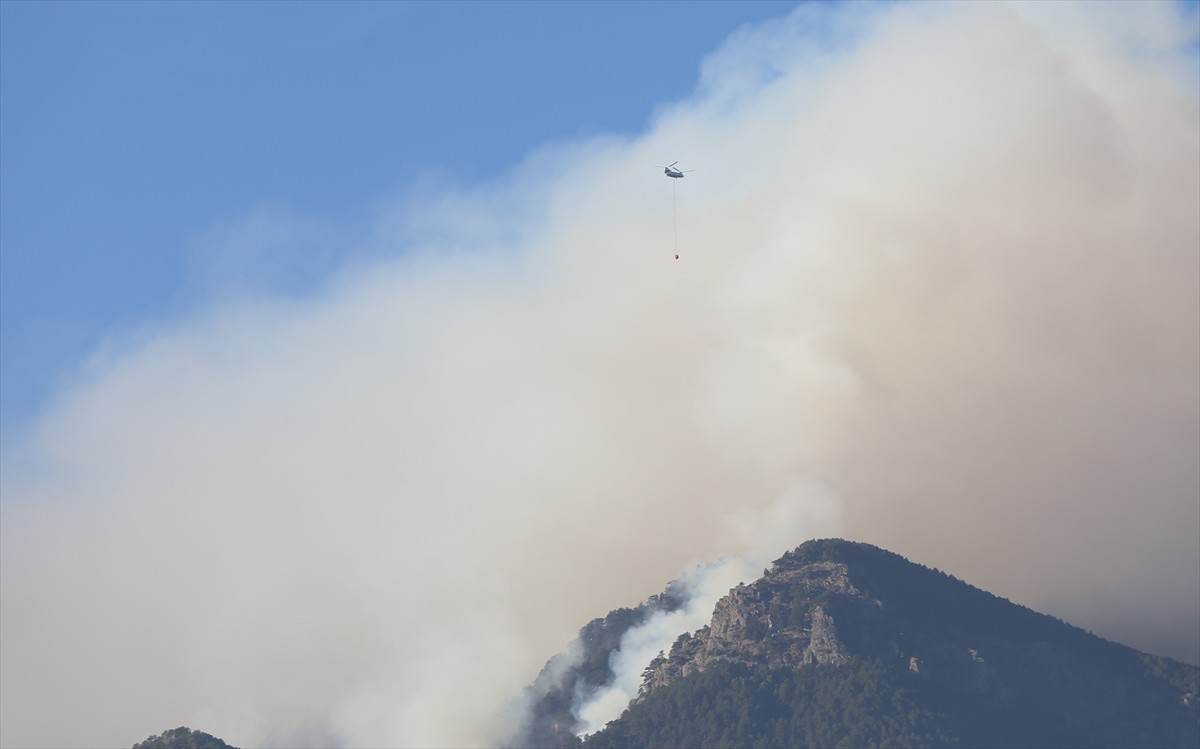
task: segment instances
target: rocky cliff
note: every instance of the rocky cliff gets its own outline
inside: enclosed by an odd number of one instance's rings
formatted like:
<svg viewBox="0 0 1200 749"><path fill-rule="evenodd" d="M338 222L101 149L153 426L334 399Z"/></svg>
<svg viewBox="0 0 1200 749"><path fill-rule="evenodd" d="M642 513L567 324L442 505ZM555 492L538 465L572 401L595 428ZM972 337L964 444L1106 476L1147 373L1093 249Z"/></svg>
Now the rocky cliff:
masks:
<svg viewBox="0 0 1200 749"><path fill-rule="evenodd" d="M779 570L750 585L739 585L717 603L710 624L693 634L683 634L675 642L668 657L655 658L647 672L639 701L652 691L719 661L751 666L760 663L772 668L795 668L816 664L840 665L849 659L849 653L839 637L835 620L819 602L828 595L838 595L866 606L879 606L881 602L867 596L852 585L845 563L820 562L797 569ZM802 606L801 614L781 616L776 601L781 595L797 598L788 607Z"/></svg>
<svg viewBox="0 0 1200 749"><path fill-rule="evenodd" d="M1200 742L1200 669L1112 643L876 547L838 540L811 541L780 557L760 579L734 588L716 604L709 625L682 635L646 669L640 693L622 717L586 739L586 746L704 745L759 746L854 745L1103 746L1197 746ZM528 745L577 746L568 703L560 699L555 710L541 713L535 702L534 722L553 713L555 732L527 733ZM618 619L606 618L588 626L606 631L607 647L585 651L589 683L603 683L602 668L623 631ZM645 604L625 617L626 627L645 618L652 608Z"/></svg>

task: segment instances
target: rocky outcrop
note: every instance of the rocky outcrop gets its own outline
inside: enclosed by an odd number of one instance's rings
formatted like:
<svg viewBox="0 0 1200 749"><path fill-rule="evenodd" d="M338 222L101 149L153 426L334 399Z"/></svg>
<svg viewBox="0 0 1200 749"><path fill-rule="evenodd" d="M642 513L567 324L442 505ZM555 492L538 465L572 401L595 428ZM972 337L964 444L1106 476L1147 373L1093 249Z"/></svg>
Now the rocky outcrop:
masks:
<svg viewBox="0 0 1200 749"><path fill-rule="evenodd" d="M839 665L850 659L846 649L838 639L836 627L832 618L819 606L814 606L810 618L809 642L803 654L801 663L810 665L819 663L826 664Z"/></svg>
<svg viewBox="0 0 1200 749"><path fill-rule="evenodd" d="M616 610L582 630L577 657L561 664L569 673L558 677L554 659L538 681L554 684L532 693L532 726L513 745L605 749L659 746L941 745L946 746L1200 746L1200 669L1112 643L877 547L835 539L810 541L783 555L759 580L733 588L717 602L706 627L680 636L644 670L640 693L621 717L581 741L571 713L572 695L609 678L609 657L625 632L657 611L676 610L684 598L670 592L635 609Z"/></svg>
<svg viewBox="0 0 1200 749"><path fill-rule="evenodd" d="M765 664L770 668L797 668L820 664L841 665L850 659L849 650L840 637L835 617L823 603L833 600L852 601L868 608L878 607L880 602L867 596L851 582L849 570L843 562L818 561L798 566L776 566L756 582L734 588L716 604L711 622L692 635L686 634L677 639L669 654L656 659L647 670L641 692L641 698L677 679L705 669L717 661L749 666Z"/></svg>

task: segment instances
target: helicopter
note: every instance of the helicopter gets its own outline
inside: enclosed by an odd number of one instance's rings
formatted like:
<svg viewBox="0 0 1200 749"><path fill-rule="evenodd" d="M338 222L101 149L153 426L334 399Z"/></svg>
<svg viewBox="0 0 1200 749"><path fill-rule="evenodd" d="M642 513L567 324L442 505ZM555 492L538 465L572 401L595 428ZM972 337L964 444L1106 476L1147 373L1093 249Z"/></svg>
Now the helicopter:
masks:
<svg viewBox="0 0 1200 749"><path fill-rule="evenodd" d="M671 178L679 179L684 177L686 173L691 172L696 170L679 170L674 168L678 161L676 161L669 165L662 167L665 175Z"/></svg>

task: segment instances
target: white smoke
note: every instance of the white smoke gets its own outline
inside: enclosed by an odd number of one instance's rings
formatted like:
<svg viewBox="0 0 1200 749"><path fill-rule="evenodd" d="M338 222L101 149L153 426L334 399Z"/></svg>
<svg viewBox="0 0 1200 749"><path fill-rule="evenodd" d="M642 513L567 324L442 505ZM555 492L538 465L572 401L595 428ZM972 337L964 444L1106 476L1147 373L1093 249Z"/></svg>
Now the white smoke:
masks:
<svg viewBox="0 0 1200 749"><path fill-rule="evenodd" d="M705 62L696 96L664 108L642 136L564 144L534 154L503 183L386 204L348 253L371 259L335 275L321 293L298 301L246 297L177 323L159 323L100 352L25 444L5 455L0 481L0 743L8 747L126 745L175 725L192 725L240 745L484 745L512 730L502 707L587 620L650 594L692 561L746 553L755 543L742 534L803 476L829 487L846 537L872 542L1098 632L1150 649L1200 660L1200 505L1200 225L1200 134L1194 18L1165 3L1073 4L806 4L786 19L739 33ZM679 184L679 261L672 260L671 184L648 166L679 159L699 170ZM272 243L288 236L286 211L267 222ZM814 534L765 540L778 552ZM281 257L274 243L256 258Z"/></svg>
<svg viewBox="0 0 1200 749"><path fill-rule="evenodd" d="M572 712L579 721L577 730L580 736L596 732L621 715L638 693L645 670L656 656L666 651L681 633L692 633L708 623L715 604L730 588L753 576L738 560L721 560L691 569L681 575L681 582L689 597L684 606L670 612L657 611L646 620L623 633L619 647L610 656L611 680L605 685L589 693L578 690ZM713 584L712 578L723 580L723 584ZM692 584L701 586L699 590L692 590Z"/></svg>
<svg viewBox="0 0 1200 749"><path fill-rule="evenodd" d="M645 671L655 657L666 652L680 635L694 632L710 622L716 603L737 585L755 580L769 563L807 538L839 533L839 505L826 488L809 481L798 481L763 513L752 513L744 509L729 523L741 537L744 553L697 564L683 571L672 591L686 598L680 607L668 611L656 610L643 622L630 628L622 635L619 646L610 656L611 680L601 688L577 694L572 710L579 722L578 733L584 735L596 732L621 715L639 692Z"/></svg>

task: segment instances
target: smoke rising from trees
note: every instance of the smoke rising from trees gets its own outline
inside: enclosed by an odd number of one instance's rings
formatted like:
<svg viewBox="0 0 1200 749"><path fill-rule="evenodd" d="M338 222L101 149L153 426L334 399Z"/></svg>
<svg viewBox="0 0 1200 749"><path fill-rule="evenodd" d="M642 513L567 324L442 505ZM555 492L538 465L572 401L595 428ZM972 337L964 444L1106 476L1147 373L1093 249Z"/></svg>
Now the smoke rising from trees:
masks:
<svg viewBox="0 0 1200 749"><path fill-rule="evenodd" d="M643 599L692 563L834 533L879 545L1141 649L1198 660L1200 551L1200 224L1200 135L1194 18L1152 3L1081 5L804 5L786 19L738 32L704 63L696 95L659 110L644 134L546 146L500 183L397 199L348 253L358 258L320 294L299 300L244 296L101 350L24 445L5 456L0 556L4 746L120 745L186 723L240 745L486 745L511 727L502 707L588 619ZM672 258L671 185L649 166L679 158L698 169L679 185L679 262ZM796 511L796 487L816 485L825 491Z"/></svg>

